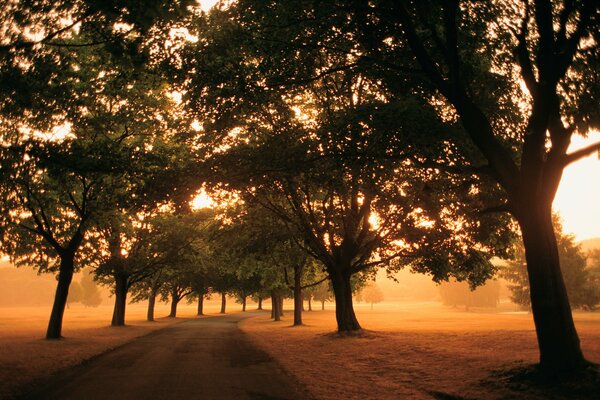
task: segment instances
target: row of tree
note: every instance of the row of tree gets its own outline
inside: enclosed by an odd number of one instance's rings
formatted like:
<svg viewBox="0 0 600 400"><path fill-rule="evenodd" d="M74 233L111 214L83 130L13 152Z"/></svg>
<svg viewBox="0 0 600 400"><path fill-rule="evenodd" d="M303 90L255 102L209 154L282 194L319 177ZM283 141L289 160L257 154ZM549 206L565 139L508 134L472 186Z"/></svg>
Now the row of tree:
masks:
<svg viewBox="0 0 600 400"><path fill-rule="evenodd" d="M514 236L519 230L523 240L531 302L543 371L578 370L586 365L573 322L552 223L552 202L565 166L599 149L600 143L568 154L571 136L598 127L600 5L594 0L564 1L338 1L318 2L237 0L205 14L190 1L9 1L0 20L0 116L2 125L0 155L0 231L2 250L16 262L58 272L58 287L46 337L60 338L64 309L73 273L85 264L95 267L99 277L114 284L116 302L113 323L123 323L127 291L141 285L151 302L157 294L152 278L166 279L173 300L198 290L185 285L205 264L220 270L209 286L223 293L234 276L242 298L259 288L268 289L274 305L281 304L282 291L292 290L298 306L302 291L328 278L335 298L339 332L361 329L353 309L352 292L381 266L392 272L405 266L439 281L454 277L478 286L496 272L490 258L510 256ZM190 200L203 185L215 199L234 195L238 202L218 219L191 212ZM208 229L204 221L216 222L218 228ZM206 239L197 228L214 232Z"/></svg>

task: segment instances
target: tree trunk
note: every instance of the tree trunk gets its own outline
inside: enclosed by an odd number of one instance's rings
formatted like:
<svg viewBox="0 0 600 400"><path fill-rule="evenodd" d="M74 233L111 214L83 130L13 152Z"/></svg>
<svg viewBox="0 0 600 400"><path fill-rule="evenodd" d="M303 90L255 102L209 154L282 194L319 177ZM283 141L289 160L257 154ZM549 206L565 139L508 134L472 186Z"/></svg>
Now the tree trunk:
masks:
<svg viewBox="0 0 600 400"><path fill-rule="evenodd" d="M46 335L46 339L60 339L61 337L63 316L68 296L69 287L72 280L74 269L74 254L70 254L61 256L57 287Z"/></svg>
<svg viewBox="0 0 600 400"><path fill-rule="evenodd" d="M355 315L352 299L352 292L350 280L350 274L338 271L334 271L336 272L330 273L331 281L333 288L335 298L336 310L336 319L338 328L338 332L350 332L360 330L361 327Z"/></svg>
<svg viewBox="0 0 600 400"><path fill-rule="evenodd" d="M149 295L148 301L147 318L148 321L154 321L154 313L156 297L156 292L152 290Z"/></svg>
<svg viewBox="0 0 600 400"><path fill-rule="evenodd" d="M561 272L557 244L552 223L551 206L543 207L531 207L519 221L522 232L525 249L530 286L531 304L540 352L540 366L542 370L551 373L576 370L587 364L582 353L578 336L574 324L566 290Z"/></svg>
<svg viewBox="0 0 600 400"><path fill-rule="evenodd" d="M180 299L178 295L174 290L172 293L172 298L170 312L169 317L174 318L176 317L177 313L177 306Z"/></svg>
<svg viewBox="0 0 600 400"><path fill-rule="evenodd" d="M223 293L221 295L221 307L220 312L221 314L225 314L226 312L226 295L227 294Z"/></svg>
<svg viewBox="0 0 600 400"><path fill-rule="evenodd" d="M312 296L309 296L307 300L308 302L308 310L309 312L312 311L312 301L311 303Z"/></svg>
<svg viewBox="0 0 600 400"><path fill-rule="evenodd" d="M322 309L320 310L324 311L325 309L324 304L325 306L325 301L321 301L322 307Z"/></svg>
<svg viewBox="0 0 600 400"><path fill-rule="evenodd" d="M263 301L262 297L258 297L258 303L257 310L263 310L262 303L262 299Z"/></svg>
<svg viewBox="0 0 600 400"><path fill-rule="evenodd" d="M247 300L247 296L243 296L242 303L242 312L245 312L246 310Z"/></svg>
<svg viewBox="0 0 600 400"><path fill-rule="evenodd" d="M199 294L198 300L197 311L197 315L200 316L204 315L203 312L203 306L204 296L203 294Z"/></svg>
<svg viewBox="0 0 600 400"><path fill-rule="evenodd" d="M272 292L271 298L272 300L272 317L275 321L279 321L281 320L281 316L280 303L278 296L275 292Z"/></svg>
<svg viewBox="0 0 600 400"><path fill-rule="evenodd" d="M294 269L294 319L293 326L298 326L302 325L303 298L302 293L301 280L302 272L302 268L295 266Z"/></svg>
<svg viewBox="0 0 600 400"><path fill-rule="evenodd" d="M283 309L284 301L284 296L280 294L278 294L277 297L279 303L278 304L279 313L282 318L284 315L284 307Z"/></svg>
<svg viewBox="0 0 600 400"><path fill-rule="evenodd" d="M126 297L127 299L127 275L120 273L114 274L115 286L115 301L113 315L111 325L114 326L125 326Z"/></svg>

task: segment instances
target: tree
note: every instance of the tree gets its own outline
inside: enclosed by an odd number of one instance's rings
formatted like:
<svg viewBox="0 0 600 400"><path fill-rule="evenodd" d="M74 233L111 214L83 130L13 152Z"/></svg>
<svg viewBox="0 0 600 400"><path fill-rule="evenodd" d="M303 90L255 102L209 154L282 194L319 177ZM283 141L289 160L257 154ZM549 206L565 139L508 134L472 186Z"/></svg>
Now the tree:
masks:
<svg viewBox="0 0 600 400"><path fill-rule="evenodd" d="M77 303L82 301L83 299L83 290L81 285L77 282L73 282L72 281L67 300L67 305L71 303Z"/></svg>
<svg viewBox="0 0 600 400"><path fill-rule="evenodd" d="M328 282L323 282L313 288L312 293L313 298L317 301L321 302L321 309L325 311L325 302L330 301L332 297L332 292L330 286Z"/></svg>
<svg viewBox="0 0 600 400"><path fill-rule="evenodd" d="M447 2L440 5L434 1L381 2L375 13L385 18L383 29L394 32L394 38L406 42L414 54L414 60L460 120L466 132L488 162L487 167L504 192L505 203L497 209L508 211L517 220L522 233L542 370L551 373L581 369L586 365L572 317L559 259L559 253L552 225L552 203L565 166L597 150L600 143L569 154L566 150L575 131L585 135L591 127L598 126L597 87L598 55L598 12L600 5L594 1L578 2L537 0L524 2L521 7L509 7L508 3L497 1L489 5L458 1ZM518 107L513 93L522 93L527 118L521 118L523 107ZM519 89L519 78L526 84L526 92ZM498 90L486 91L494 83ZM495 111L503 106L507 113ZM588 40L595 43L589 46L583 44Z"/></svg>
<svg viewBox="0 0 600 400"><path fill-rule="evenodd" d="M331 69L323 69L310 76L315 79L341 69L361 69L397 94L428 98L450 126L459 123L468 140L453 141L455 152L462 155L477 148L483 160L472 159L464 164L438 163L438 168L448 170L460 169L493 179L501 193L496 198L497 204L482 204L482 210L510 213L521 229L526 255L533 313L540 352L540 368L549 373L578 370L586 365L575 329L561 272L557 246L552 227L552 203L565 166L599 149L600 142L571 153L567 152L572 134L584 134L599 125L598 100L599 23L598 12L600 5L595 0L569 1L528 0L520 3L500 0L488 2L418 0L357 2L350 5L341 1L313 4L289 1L271 7L263 2L248 0L236 2L247 16L243 23L250 26L254 36L287 55L317 50L346 55L346 63ZM279 63L293 72L293 66L276 57L271 63ZM334 40L339 37L348 38L349 43L341 46ZM306 70L311 65L303 64L295 72Z"/></svg>
<svg viewBox="0 0 600 400"><path fill-rule="evenodd" d="M223 144L207 154L211 175L207 174L208 184L213 187L239 191L245 201L260 204L287 225L310 256L323 264L332 283L336 301L336 317L339 332L361 329L352 305L352 277L375 266L398 267L409 264L417 271L431 272L438 281L456 273L462 279L481 281L492 274L491 254L502 248L506 230L505 221L488 216L483 223L475 222L475 208L489 192L483 181L471 176L447 176L435 167L422 167L423 160L416 155L421 151L459 165L465 162L446 149L455 132L444 125L433 106L424 101L403 96L390 97L390 92L358 69L339 67L347 61L347 56L319 51L288 51L281 45L254 41L256 29L262 30L261 21L251 10L259 5L241 2L221 13L211 13L213 19L201 25L206 31L198 33L202 38L184 54L190 57L182 64L188 70L203 70L202 74L183 75L187 107L196 115L203 115L205 137ZM428 135L440 135L427 147L422 139ZM289 76L294 66L298 66L297 76ZM342 47L349 43L339 38Z"/></svg>
<svg viewBox="0 0 600 400"><path fill-rule="evenodd" d="M373 309L374 303L378 303L384 300L383 292L380 289L375 282L372 282L362 289L362 296L364 301L371 304L371 309Z"/></svg>
<svg viewBox="0 0 600 400"><path fill-rule="evenodd" d="M563 232L561 223L558 215L554 213L553 220L561 267L571 307L589 310L594 309L600 302L600 288L597 284L598 282L594 274L594 259L590 258L590 267L586 262L586 257L582 250L580 245L576 244L574 236ZM516 245L515 258L507 262L506 267L502 270L502 274L510 283L509 288L512 292L511 300L525 309L531 309L530 285L527 274L525 252L522 245Z"/></svg>
<svg viewBox="0 0 600 400"><path fill-rule="evenodd" d="M500 289L500 283L496 280L489 280L486 284L476 288L469 287L468 283L462 282L457 282L453 281L446 283L442 283L439 287L439 291L444 305L449 305L455 307L459 305L464 305L467 312L470 307L497 307L499 301Z"/></svg>
<svg viewBox="0 0 600 400"><path fill-rule="evenodd" d="M98 307L102 302L101 294L94 280L92 271L88 270L84 270L80 281L80 285L82 290L82 298L81 303L86 307Z"/></svg>

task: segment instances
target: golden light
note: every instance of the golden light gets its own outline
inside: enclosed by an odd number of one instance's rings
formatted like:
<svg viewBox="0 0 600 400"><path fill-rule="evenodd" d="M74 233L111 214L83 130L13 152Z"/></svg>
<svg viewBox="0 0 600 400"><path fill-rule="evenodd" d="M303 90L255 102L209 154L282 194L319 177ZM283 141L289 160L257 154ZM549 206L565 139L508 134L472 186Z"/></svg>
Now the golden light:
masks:
<svg viewBox="0 0 600 400"><path fill-rule="evenodd" d="M564 171L563 177L553 205L554 209L559 212L563 220L563 227L565 232L574 233L578 241L600 236L600 161L596 152L591 155L568 166ZM573 151L594 143L600 141L600 132L592 132L587 138L573 137L569 152Z"/></svg>
<svg viewBox="0 0 600 400"><path fill-rule="evenodd" d="M200 191L193 200L192 199L191 205L194 210L196 210L204 208L212 208L216 205L215 204L214 200L208 195L204 189L201 189Z"/></svg>

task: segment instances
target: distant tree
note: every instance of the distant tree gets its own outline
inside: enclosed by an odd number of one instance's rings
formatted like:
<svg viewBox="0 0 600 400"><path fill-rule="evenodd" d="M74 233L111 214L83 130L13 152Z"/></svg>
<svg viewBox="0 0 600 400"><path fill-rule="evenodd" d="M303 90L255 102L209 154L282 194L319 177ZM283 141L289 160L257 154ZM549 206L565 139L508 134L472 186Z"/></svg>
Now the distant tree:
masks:
<svg viewBox="0 0 600 400"><path fill-rule="evenodd" d="M370 282L361 290L363 300L366 302L371 304L371 309L373 309L373 305L380 302L384 300L383 293L379 287L375 282Z"/></svg>
<svg viewBox="0 0 600 400"><path fill-rule="evenodd" d="M76 281L75 281L71 283L71 285L67 301L67 304L82 302L83 298L83 289L80 283Z"/></svg>
<svg viewBox="0 0 600 400"><path fill-rule="evenodd" d="M321 309L324 310L325 308L325 302L330 301L333 295L329 282L324 282L311 289L312 297L317 301L321 303Z"/></svg>
<svg viewBox="0 0 600 400"><path fill-rule="evenodd" d="M92 271L88 270L84 270L82 273L82 276L80 280L80 284L82 291L82 297L81 302L84 306L89 307L98 307L102 302L101 294L95 281Z"/></svg>
<svg viewBox="0 0 600 400"><path fill-rule="evenodd" d="M442 283L439 287L439 291L443 304L455 307L463 304L468 312L469 307L496 307L499 301L500 289L500 283L496 280L488 280L485 284L474 288L470 286L467 282L463 282L451 281Z"/></svg>
<svg viewBox="0 0 600 400"><path fill-rule="evenodd" d="M553 220L563 278L567 289L569 301L572 307L587 310L595 309L600 302L600 288L597 284L595 273L596 269L593 267L594 259L592 255L590 268L586 264L586 258L580 245L576 244L574 236L563 232L561 223L558 214L553 214ZM526 266L524 247L516 244L515 258L509 261L501 272L502 276L510 282L509 287L512 293L511 300L525 309L530 309L531 305L530 289Z"/></svg>

